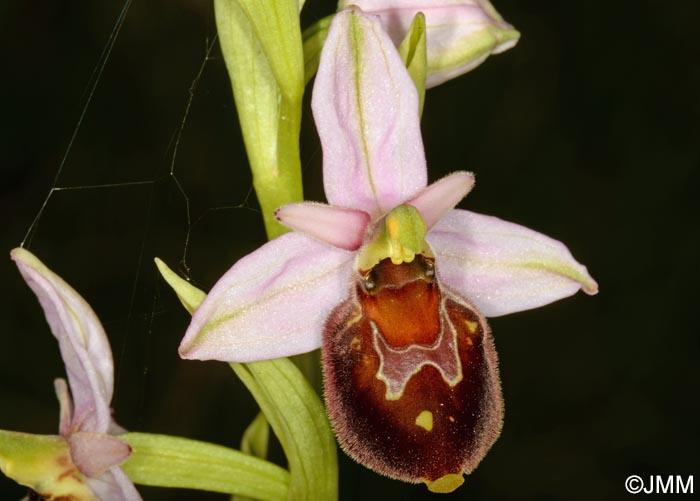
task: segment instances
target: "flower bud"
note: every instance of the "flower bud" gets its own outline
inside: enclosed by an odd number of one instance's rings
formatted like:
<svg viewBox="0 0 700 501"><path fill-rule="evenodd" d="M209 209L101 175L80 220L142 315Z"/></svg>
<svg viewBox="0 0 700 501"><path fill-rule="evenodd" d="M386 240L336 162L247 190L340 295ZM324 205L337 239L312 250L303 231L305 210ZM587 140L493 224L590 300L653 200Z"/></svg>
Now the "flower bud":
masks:
<svg viewBox="0 0 700 501"><path fill-rule="evenodd" d="M428 70L425 87L430 88L470 71L481 63L491 54L497 54L515 46L520 35L513 27L504 21L488 0L340 0L338 7L339 11L350 5L357 5L367 13L379 15L385 29L397 47L406 35L416 13L423 12L426 17Z"/></svg>

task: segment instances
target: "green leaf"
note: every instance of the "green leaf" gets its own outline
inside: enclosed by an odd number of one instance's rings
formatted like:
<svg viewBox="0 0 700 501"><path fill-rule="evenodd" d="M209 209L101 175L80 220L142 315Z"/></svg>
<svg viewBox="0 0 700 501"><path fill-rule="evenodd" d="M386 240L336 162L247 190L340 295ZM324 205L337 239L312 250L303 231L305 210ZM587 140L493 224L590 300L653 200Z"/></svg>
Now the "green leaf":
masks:
<svg viewBox="0 0 700 501"><path fill-rule="evenodd" d="M216 21L221 47L230 77L242 132L253 176L253 182L262 210L268 238L273 238L287 231L274 217L274 210L283 204L303 200L299 151L299 139L301 119L301 105L304 89L303 56L298 14L299 3L295 0L215 0Z"/></svg>
<svg viewBox="0 0 700 501"><path fill-rule="evenodd" d="M164 279L172 288L187 311L192 314L205 298L206 294L178 275L167 266L163 261L156 257L154 260L159 271Z"/></svg>
<svg viewBox="0 0 700 501"><path fill-rule="evenodd" d="M399 53L418 91L419 99L419 112L422 116L426 87L427 65L426 34L426 28L425 17L423 13L419 12L415 16L408 32L399 47Z"/></svg>
<svg viewBox="0 0 700 501"><path fill-rule="evenodd" d="M281 501L289 499L288 495L290 476L286 470L270 462L226 447L184 438L143 433L129 433L118 436L132 447L132 454L121 467L134 483L153 486L186 488L233 494L238 494L265 501Z"/></svg>
<svg viewBox="0 0 700 501"><path fill-rule="evenodd" d="M231 364L232 368L252 393L281 443L288 461L290 474L289 500L296 501L337 500L337 457L335 439L330 427L325 410L316 393L293 363L287 359L276 359L246 364Z"/></svg>
<svg viewBox="0 0 700 501"><path fill-rule="evenodd" d="M304 66L304 84L306 85L313 77L317 71L320 59L320 55L328 33L328 29L334 15L331 15L319 20L304 31L302 36L303 44Z"/></svg>

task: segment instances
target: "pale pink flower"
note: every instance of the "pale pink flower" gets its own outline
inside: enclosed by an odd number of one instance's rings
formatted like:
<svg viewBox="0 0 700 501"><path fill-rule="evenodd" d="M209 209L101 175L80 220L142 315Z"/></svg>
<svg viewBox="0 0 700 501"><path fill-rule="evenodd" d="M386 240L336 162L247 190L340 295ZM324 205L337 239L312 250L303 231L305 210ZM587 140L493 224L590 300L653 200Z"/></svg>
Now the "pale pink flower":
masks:
<svg viewBox="0 0 700 501"><path fill-rule="evenodd" d="M113 391L113 366L112 355L107 337L99 320L90 306L75 290L28 251L22 248L15 248L10 255L16 263L22 276L39 300L52 332L58 341L68 378L68 385L63 378L55 380L55 387L60 406L59 434L69 443L71 461L84 476L87 485L98 500L133 501L142 499L133 484L119 466L131 453L131 446L112 435L126 431L113 420L110 407Z"/></svg>

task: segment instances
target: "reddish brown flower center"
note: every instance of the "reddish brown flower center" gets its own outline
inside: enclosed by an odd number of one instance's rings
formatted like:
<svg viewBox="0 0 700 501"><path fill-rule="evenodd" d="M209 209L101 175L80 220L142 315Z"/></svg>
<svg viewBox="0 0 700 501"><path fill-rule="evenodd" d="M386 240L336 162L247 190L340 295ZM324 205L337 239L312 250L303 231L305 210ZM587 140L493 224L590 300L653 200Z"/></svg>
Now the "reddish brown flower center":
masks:
<svg viewBox="0 0 700 501"><path fill-rule="evenodd" d="M403 348L414 344L431 345L437 340L440 330L438 307L440 297L437 285L434 282L434 270L432 261L419 255L410 263L395 265L388 259L384 259L373 268L364 278L364 292L360 299L364 307L368 319L374 322L390 346L394 348Z"/></svg>

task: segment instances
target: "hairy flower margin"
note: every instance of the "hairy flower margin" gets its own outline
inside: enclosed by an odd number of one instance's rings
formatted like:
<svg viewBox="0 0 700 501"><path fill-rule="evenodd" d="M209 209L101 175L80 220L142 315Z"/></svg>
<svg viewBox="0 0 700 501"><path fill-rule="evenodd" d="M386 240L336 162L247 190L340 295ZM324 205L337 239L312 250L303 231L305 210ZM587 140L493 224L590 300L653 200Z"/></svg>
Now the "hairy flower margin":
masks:
<svg viewBox="0 0 700 501"><path fill-rule="evenodd" d="M113 391L113 360L107 337L99 320L89 304L70 286L26 249L16 248L10 253L23 278L36 295L41 305L52 332L58 341L68 378L68 385L63 378L55 379L55 387L60 406L59 436L37 436L8 432L9 440L24 444L10 458L0 459L0 466L7 476L31 488L47 499L102 499L132 501L142 499L133 484L119 466L130 456L132 450L127 443L113 436L126 431L113 420L110 407Z"/></svg>

